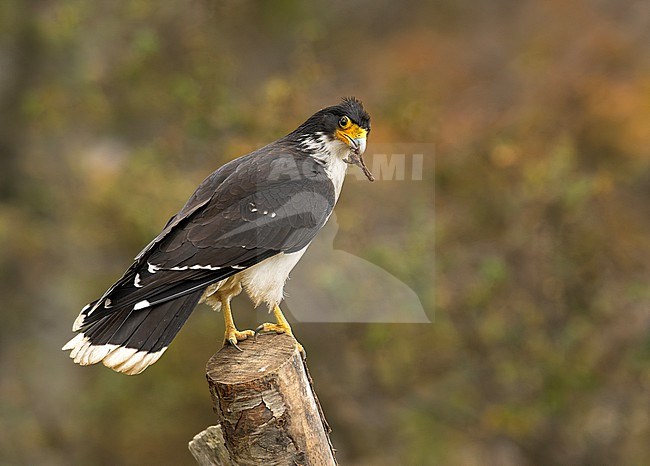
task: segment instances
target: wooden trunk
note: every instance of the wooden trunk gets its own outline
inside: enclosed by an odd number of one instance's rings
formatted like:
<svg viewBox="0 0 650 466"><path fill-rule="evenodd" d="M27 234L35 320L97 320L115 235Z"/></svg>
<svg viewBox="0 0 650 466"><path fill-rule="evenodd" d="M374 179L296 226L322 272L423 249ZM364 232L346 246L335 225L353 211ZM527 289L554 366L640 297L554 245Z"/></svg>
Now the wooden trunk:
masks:
<svg viewBox="0 0 650 466"><path fill-rule="evenodd" d="M247 340L240 343L242 352L231 346L225 346L210 359L207 365L207 379L226 448L230 456L231 464L240 466L277 465L337 465L328 433L330 429L325 420L307 369L293 336L272 334L258 336L257 341Z"/></svg>

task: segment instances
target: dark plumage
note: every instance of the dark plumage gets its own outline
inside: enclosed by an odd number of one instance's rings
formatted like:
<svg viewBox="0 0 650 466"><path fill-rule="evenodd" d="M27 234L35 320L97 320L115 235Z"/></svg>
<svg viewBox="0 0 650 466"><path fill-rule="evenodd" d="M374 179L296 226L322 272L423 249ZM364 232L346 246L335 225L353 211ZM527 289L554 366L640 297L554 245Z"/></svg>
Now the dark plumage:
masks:
<svg viewBox="0 0 650 466"><path fill-rule="evenodd" d="M244 287L255 302L264 301L277 312L278 324L267 324L269 329L290 333L290 327L278 315L283 283L290 270L329 217L337 199L346 166L342 160L350 150L344 139L365 135L369 129L369 117L357 99L347 98L339 105L320 110L291 133L275 142L224 165L203 181L182 209L170 219L161 233L140 252L124 275L97 300L84 307L72 328L80 333L65 346L78 364L93 364L101 361L113 369L130 374L139 373L160 357L201 298L216 308L226 306L226 340L234 344L249 334L235 330L233 319L228 320L230 299ZM343 116L354 122L356 133L341 137L343 130L341 123ZM277 267L279 278L274 277L267 264Z"/></svg>

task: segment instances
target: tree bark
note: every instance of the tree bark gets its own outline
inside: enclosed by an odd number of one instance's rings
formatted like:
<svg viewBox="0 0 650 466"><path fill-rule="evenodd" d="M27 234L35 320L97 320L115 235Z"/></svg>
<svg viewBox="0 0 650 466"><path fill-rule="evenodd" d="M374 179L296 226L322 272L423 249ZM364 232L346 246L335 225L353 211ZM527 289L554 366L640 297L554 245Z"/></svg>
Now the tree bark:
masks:
<svg viewBox="0 0 650 466"><path fill-rule="evenodd" d="M209 427L195 436L188 446L190 451L200 466L229 466L233 465L228 452L225 447L223 435L220 425Z"/></svg>
<svg viewBox="0 0 650 466"><path fill-rule="evenodd" d="M288 335L260 335L256 341L247 340L240 343L242 352L231 346L225 346L208 361L206 374L213 401L213 407L218 419L231 463L200 463L244 466L271 465L328 465L337 465L329 436L330 431L313 388L312 381L294 338Z"/></svg>

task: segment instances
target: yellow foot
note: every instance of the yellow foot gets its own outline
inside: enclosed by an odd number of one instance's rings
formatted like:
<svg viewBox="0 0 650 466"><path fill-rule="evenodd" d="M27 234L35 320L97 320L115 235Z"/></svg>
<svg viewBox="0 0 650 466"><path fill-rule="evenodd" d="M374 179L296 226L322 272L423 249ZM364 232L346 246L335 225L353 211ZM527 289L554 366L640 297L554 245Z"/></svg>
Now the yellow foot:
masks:
<svg viewBox="0 0 650 466"><path fill-rule="evenodd" d="M240 351L242 351L240 347L236 344L240 341L242 341L250 337L255 337L255 332L251 330L238 331L236 328L227 328L225 333L224 340L224 346L227 342Z"/></svg>
<svg viewBox="0 0 650 466"><path fill-rule="evenodd" d="M274 332L278 334L287 334L295 338L292 332L291 328L288 324L276 323L263 323L255 330L255 335L263 333L269 333ZM306 357L306 353L303 346L296 340L297 345L300 352L304 360Z"/></svg>
<svg viewBox="0 0 650 466"><path fill-rule="evenodd" d="M257 328L255 333L263 333L274 332L280 334L285 333L293 336L291 328L288 324L282 325L284 324L264 323Z"/></svg>

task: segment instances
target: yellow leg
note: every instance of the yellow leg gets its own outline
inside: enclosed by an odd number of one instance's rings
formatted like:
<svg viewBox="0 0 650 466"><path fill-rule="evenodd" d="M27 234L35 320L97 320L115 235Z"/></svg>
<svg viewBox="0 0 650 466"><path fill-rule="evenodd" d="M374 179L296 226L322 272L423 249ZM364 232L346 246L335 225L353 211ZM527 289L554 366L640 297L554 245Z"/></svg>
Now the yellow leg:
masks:
<svg viewBox="0 0 650 466"><path fill-rule="evenodd" d="M276 322L277 323L263 323L256 329L256 333L273 332L280 334L284 333L289 335L295 338L290 325L283 314L278 304L273 306L273 312ZM305 352L303 346L297 341L299 351L305 356Z"/></svg>
<svg viewBox="0 0 650 466"><path fill-rule="evenodd" d="M225 299L221 301L224 316L225 326L224 345L229 343L239 350L242 351L237 344L239 342L255 335L255 333L251 330L238 331L235 326L230 305L230 299Z"/></svg>

